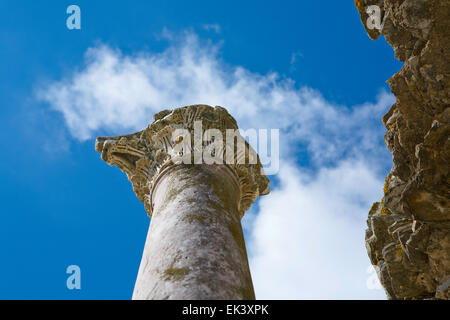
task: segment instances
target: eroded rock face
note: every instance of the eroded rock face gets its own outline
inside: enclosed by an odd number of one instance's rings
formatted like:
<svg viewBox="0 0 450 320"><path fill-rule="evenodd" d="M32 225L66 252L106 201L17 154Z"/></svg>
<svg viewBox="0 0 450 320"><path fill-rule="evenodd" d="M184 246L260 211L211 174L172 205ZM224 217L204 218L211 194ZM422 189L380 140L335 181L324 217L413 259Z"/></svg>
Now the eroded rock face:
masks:
<svg viewBox="0 0 450 320"><path fill-rule="evenodd" d="M397 101L382 119L386 129L385 142L392 154L394 165L386 180L383 199L379 203L375 203L369 213L366 235L366 245L369 256L390 299L450 299L450 181L449 177L450 161L450 52L450 0L356 0L355 2L369 36L375 40L381 34L394 49L395 57L404 62L403 68L388 81ZM369 15L366 11L370 5L380 6L381 29L369 28L367 21Z"/></svg>

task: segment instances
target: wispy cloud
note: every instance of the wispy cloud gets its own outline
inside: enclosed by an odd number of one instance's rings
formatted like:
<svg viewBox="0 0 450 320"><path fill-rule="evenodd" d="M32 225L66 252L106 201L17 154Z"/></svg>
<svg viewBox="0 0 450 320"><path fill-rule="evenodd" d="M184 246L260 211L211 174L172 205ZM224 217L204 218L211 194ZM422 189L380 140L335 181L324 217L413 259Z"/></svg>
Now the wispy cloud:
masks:
<svg viewBox="0 0 450 320"><path fill-rule="evenodd" d="M240 67L227 65L218 55L219 47L209 42L201 41L195 34L187 33L180 37L170 37L171 44L165 51L157 53L143 52L126 56L118 50L105 46L91 48L86 53L85 65L77 71L40 89L39 97L63 115L68 128L74 138L83 141L97 134L121 134L142 129L150 122L154 113L164 109L199 103L226 107L237 120L240 128L280 128L281 170L279 176L280 186L272 190L271 194L261 199L259 213L253 209L244 220L247 229L252 269L258 297L287 298L342 298L383 297L383 293L370 291L365 286L368 261L363 244L364 221L371 203L379 198L382 185L381 171L386 169L391 161L382 141L383 131L380 118L395 99L382 90L375 101L357 106L341 106L328 101L316 90L306 87L298 88L293 80L282 78L276 73L259 74ZM306 157L308 166L297 166Z"/></svg>
<svg viewBox="0 0 450 320"><path fill-rule="evenodd" d="M87 49L84 68L41 89L38 96L54 109L61 112L73 137L82 141L102 132L122 133L132 130L140 129L150 122L153 114L164 108L170 108L199 103L225 106L243 128L280 128L286 149L298 143L306 144L311 157L318 162L340 159L344 154L386 150L380 138L383 132L379 119L388 105L394 103L391 95L381 92L376 102L353 107L339 106L325 100L319 92L307 87L297 88L291 79L281 79L277 73L257 74L238 66L227 66L217 55L219 48L208 42L201 43L195 34L187 33L179 40L172 39L173 45L161 53L142 52L132 56L123 55L119 50L104 46Z"/></svg>
<svg viewBox="0 0 450 320"><path fill-rule="evenodd" d="M293 164L285 163L280 172L280 187L273 191L270 197L262 198L259 203L260 210L255 218L251 234L247 240L250 256L251 270L258 299L385 299L384 291L378 290L370 290L365 286L368 278L367 268L370 264L367 257L364 245L364 229L366 214L374 197L381 197L382 178L376 176L366 163L353 159L345 159L332 168L321 168L314 174L304 172Z"/></svg>

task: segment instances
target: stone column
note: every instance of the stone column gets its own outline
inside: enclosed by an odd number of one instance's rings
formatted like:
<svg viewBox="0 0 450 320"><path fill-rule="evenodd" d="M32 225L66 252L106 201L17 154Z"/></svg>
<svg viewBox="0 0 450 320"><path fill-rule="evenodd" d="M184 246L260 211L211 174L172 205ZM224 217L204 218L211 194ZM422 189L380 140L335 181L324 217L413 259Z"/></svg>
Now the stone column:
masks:
<svg viewBox="0 0 450 320"><path fill-rule="evenodd" d="M155 121L144 130L130 135L97 138L96 148L108 164L118 166L126 173L138 198L144 202L148 215L152 218L133 294L133 299L255 299L240 219L258 195L268 194L269 182L264 174L258 157L251 161L254 151L239 134L235 137L244 144L245 148L240 150L234 145L234 141L226 141L222 147L216 148L214 152L223 151L223 155L233 151L232 163L204 161L198 158L213 140L202 134L204 130L214 129L225 138L227 129L237 129L236 122L224 108L195 105L169 111L165 110L155 116ZM201 137L195 126L201 123ZM198 143L191 138L200 137L200 149ZM177 134L181 129L185 130L183 134ZM177 148L184 141L183 148Z"/></svg>

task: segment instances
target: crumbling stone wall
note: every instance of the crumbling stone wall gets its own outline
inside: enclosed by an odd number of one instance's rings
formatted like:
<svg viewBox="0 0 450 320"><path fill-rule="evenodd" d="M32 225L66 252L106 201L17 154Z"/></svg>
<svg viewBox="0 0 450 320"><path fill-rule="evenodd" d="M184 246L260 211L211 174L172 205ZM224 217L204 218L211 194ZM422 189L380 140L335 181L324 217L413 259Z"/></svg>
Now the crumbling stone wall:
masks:
<svg viewBox="0 0 450 320"><path fill-rule="evenodd" d="M386 178L383 200L374 204L369 213L366 235L366 247L372 263L375 267L389 299L450 299L450 181L449 177L450 161L450 98L450 0L356 0L355 3L367 32L374 41L381 34L394 49L395 57L403 62L405 66L388 81L397 101L382 119L386 129L385 142L393 156L393 168ZM367 22L373 12L367 8L373 4L380 8L380 28L375 28Z"/></svg>

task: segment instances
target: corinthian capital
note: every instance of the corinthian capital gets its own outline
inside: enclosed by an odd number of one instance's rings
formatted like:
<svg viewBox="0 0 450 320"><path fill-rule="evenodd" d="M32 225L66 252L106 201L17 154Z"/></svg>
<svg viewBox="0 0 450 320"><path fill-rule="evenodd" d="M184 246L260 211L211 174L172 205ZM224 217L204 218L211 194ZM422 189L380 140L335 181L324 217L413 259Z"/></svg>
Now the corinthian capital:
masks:
<svg viewBox="0 0 450 320"><path fill-rule="evenodd" d="M154 116L154 121L143 130L132 134L97 138L96 143L96 151L101 152L102 159L110 165L115 165L126 173L139 200L144 202L147 213L151 218L153 206L151 193L158 175L170 167L182 163L189 163L198 164L203 163L205 152L212 149L213 162L206 163L213 165L227 165L237 177L240 187L240 194L239 209L241 216L260 195L266 195L269 191L269 181L265 175L258 156L252 148L239 133L235 119L222 107L212 107L205 105L193 105L171 110L164 110Z"/></svg>

